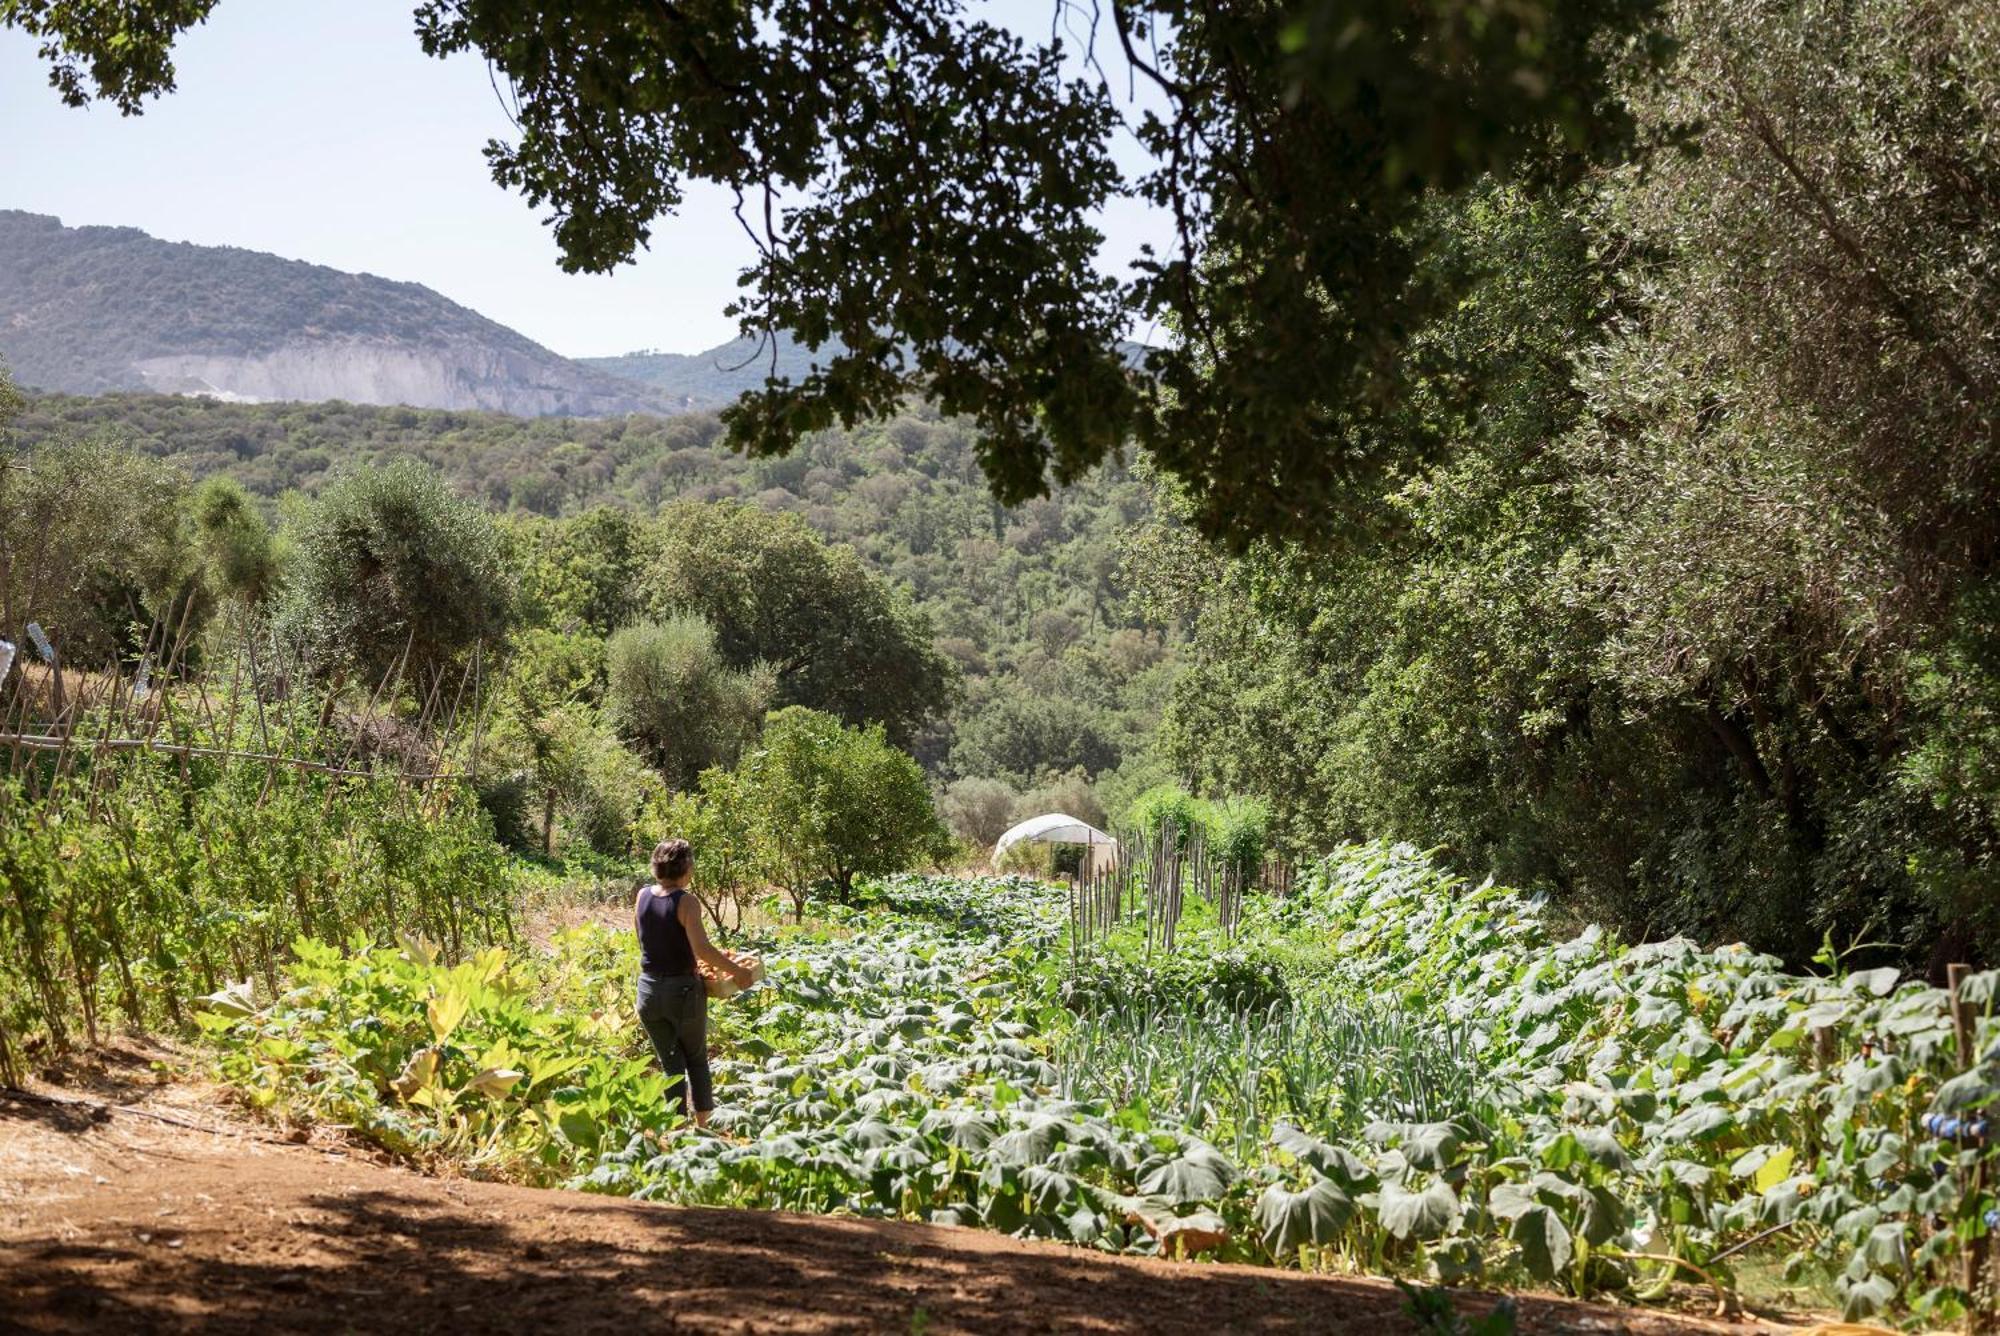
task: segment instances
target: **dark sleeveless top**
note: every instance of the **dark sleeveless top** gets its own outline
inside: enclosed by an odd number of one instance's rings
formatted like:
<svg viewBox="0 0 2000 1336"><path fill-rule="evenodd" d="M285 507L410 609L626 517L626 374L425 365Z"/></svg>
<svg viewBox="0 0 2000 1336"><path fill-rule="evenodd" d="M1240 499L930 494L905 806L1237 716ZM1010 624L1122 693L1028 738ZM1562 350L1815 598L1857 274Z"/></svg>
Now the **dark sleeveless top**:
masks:
<svg viewBox="0 0 2000 1336"><path fill-rule="evenodd" d="M638 904L635 916L637 933L641 948L641 972L656 979L695 975L695 960L685 929L678 919L678 909L685 893L685 889L663 894L650 887Z"/></svg>

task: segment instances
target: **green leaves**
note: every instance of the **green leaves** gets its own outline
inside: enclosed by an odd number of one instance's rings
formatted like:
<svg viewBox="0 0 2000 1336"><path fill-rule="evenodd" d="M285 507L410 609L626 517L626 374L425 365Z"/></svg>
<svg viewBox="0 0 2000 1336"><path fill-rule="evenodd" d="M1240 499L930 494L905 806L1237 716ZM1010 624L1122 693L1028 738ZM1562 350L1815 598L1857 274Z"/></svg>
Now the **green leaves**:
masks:
<svg viewBox="0 0 2000 1336"><path fill-rule="evenodd" d="M1983 1063L1944 1082L1938 1090L1933 1103L1938 1112L1956 1113L1988 1104L2000 1098L2000 1064Z"/></svg>
<svg viewBox="0 0 2000 1336"><path fill-rule="evenodd" d="M1573 1256L1573 1244L1570 1231L1552 1208L1538 1203L1528 1206L1513 1217L1509 1236L1521 1247L1523 1262L1532 1276L1545 1282L1557 1280L1567 1272Z"/></svg>
<svg viewBox="0 0 2000 1336"><path fill-rule="evenodd" d="M1221 1196L1235 1176L1234 1168L1211 1146L1190 1138L1176 1154L1151 1158L1140 1166L1138 1184L1141 1192L1179 1203L1190 1203L1213 1200Z"/></svg>
<svg viewBox="0 0 2000 1336"><path fill-rule="evenodd" d="M1348 1191L1374 1184L1375 1172L1367 1164L1346 1149L1321 1142L1286 1123L1277 1123L1271 1132L1271 1144L1277 1149L1292 1156Z"/></svg>
<svg viewBox="0 0 2000 1336"><path fill-rule="evenodd" d="M229 1022L239 1064L288 1101L327 1099L326 1052L355 1055L360 1106L326 1103L345 1122L466 1157L538 1141L531 1160L543 1180L691 1202L898 1214L1137 1251L1293 1262L1301 1248L1340 1246L1456 1278L1591 1288L1608 1272L1580 1261L1601 1251L1644 1251L1640 1228L1696 1248L1800 1218L1848 1255L1850 1303L1949 1264L1944 1243L1917 1250L1910 1221L1938 1215L1968 1228L1954 1175L1930 1170L1935 1144L1888 1130L1927 1107L1941 1069L1843 1110L1859 1075L1888 1063L1801 1071L1755 1044L1633 1043L1630 997L1684 995L1695 978L1711 1012L1782 995L1773 1029L1843 988L1691 948L1617 950L1598 938L1519 956L1493 947L1509 930L1492 897L1431 896L1424 882L1397 883L1395 859L1354 860L1343 900L1312 886L1256 913L1295 915L1296 940L1326 942L1365 979L1418 938L1457 964L1444 1004L1494 1015L1485 1042L1556 1024L1568 1066L1544 1067L1542 1057L1484 1053L1479 1116L1373 1120L1359 1139L1346 1112L1299 1102L1259 1140L1254 1105L1195 1104L1214 1140L1162 1105L1160 1088L1217 1052L1178 1039L1149 1050L1158 1070L1121 1102L1066 1097L1045 1082L1051 1028L1083 1023L1051 1004L1057 982L1043 966L1063 908L1047 891L1004 879L967 885L904 877L864 888L865 910L842 910L838 933L794 929L771 954L780 990L716 1014L724 1143L684 1133L657 1152L639 1134L664 1124L660 1079L621 1017L606 1025L536 989L592 1000L625 987L630 945L588 929L557 943L558 956L507 963L492 954L455 967L365 945L356 956L302 951L302 981L273 1009ZM1253 1070L1267 1071L1243 1016L1202 1014ZM1856 1007L1854 1024L1872 1024L1919 993L1908 988ZM1476 945L1473 957L1451 957L1457 932ZM1292 1009L1322 1005L1302 988Z"/></svg>
<svg viewBox="0 0 2000 1336"><path fill-rule="evenodd" d="M1418 1191L1397 1180L1385 1180L1378 1191L1380 1220L1384 1229L1397 1239L1427 1240L1440 1237L1454 1230L1460 1221L1462 1209L1458 1196L1442 1178L1435 1178Z"/></svg>
<svg viewBox="0 0 2000 1336"><path fill-rule="evenodd" d="M1476 1126L1467 1121L1454 1120L1422 1124L1377 1123L1368 1128L1366 1134L1372 1142L1396 1147L1408 1163L1417 1168L1440 1172L1451 1167L1456 1161L1460 1148L1478 1133Z"/></svg>
<svg viewBox="0 0 2000 1336"><path fill-rule="evenodd" d="M426 1004L428 1022L434 1039L440 1043L449 1038L465 1015L471 1001L469 992L464 987L450 987L443 993L433 995Z"/></svg>
<svg viewBox="0 0 2000 1336"><path fill-rule="evenodd" d="M1021 1169L1020 1181L1026 1199L1033 1210L1053 1214L1079 1192L1079 1182L1070 1175L1059 1170L1037 1164L1030 1164Z"/></svg>
<svg viewBox="0 0 2000 1336"><path fill-rule="evenodd" d="M940 1137L945 1144L967 1151L980 1151L992 1144L998 1134L999 1122L993 1114L980 1109L943 1109L926 1115L919 1127L922 1132Z"/></svg>
<svg viewBox="0 0 2000 1336"><path fill-rule="evenodd" d="M1294 1191L1274 1183L1259 1196L1253 1214L1265 1247L1274 1258L1286 1258L1305 1244L1330 1244L1355 1216L1355 1202L1331 1180L1322 1176L1305 1189Z"/></svg>
<svg viewBox="0 0 2000 1336"><path fill-rule="evenodd" d="M936 849L943 834L922 770L912 758L889 743L880 724L864 728L844 727L836 717L793 705L768 716L758 745L729 780L752 813L754 830L801 916L808 886L823 879L844 899L857 876L902 872Z"/></svg>

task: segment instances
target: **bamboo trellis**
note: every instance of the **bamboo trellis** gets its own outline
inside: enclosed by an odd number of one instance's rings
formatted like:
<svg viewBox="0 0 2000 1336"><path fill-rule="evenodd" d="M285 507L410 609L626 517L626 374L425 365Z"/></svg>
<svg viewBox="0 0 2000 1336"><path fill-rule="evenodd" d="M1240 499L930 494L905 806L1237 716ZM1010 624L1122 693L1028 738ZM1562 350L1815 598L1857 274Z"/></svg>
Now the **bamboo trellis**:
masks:
<svg viewBox="0 0 2000 1336"><path fill-rule="evenodd" d="M407 731L422 761L406 746L391 766L365 766L355 763L362 736L379 717L379 707L402 691L410 646L375 685L365 709L352 717L345 742L329 751L321 739L336 713L342 684L329 681L318 699L306 703L297 688L308 674L271 645L261 654L256 632L246 630L233 655L227 687L205 674L180 675L189 641L186 613L172 630L156 618L130 673L115 659L93 679L63 665L59 645L45 634L34 645L42 664L17 663L13 689L0 712L0 743L10 776L27 775L31 798L71 777L83 759L118 752L146 751L180 759L184 769L191 758L257 764L268 771L260 802L275 771L288 769L340 778L390 779L421 790L428 801L443 783L477 778L478 746L484 721L483 647L477 649L448 695L443 674L433 678ZM469 688L472 744L469 767L457 770L445 763L464 717ZM316 720L322 736L313 738L307 719ZM49 709L36 710L36 686ZM54 754L53 768L32 757ZM211 685L227 704L218 709ZM239 729L255 727L253 732L238 741ZM65 675L77 678L71 693Z"/></svg>
<svg viewBox="0 0 2000 1336"><path fill-rule="evenodd" d="M1280 900L1292 892L1295 877L1290 862L1278 856L1265 857L1254 868L1233 864L1212 853L1201 828L1185 830L1159 829L1150 840L1136 833L1116 833L1118 851L1110 867L1085 867L1068 879L1071 968L1076 968L1085 954L1129 919L1142 919L1146 958L1150 961L1154 953L1171 954L1176 948L1178 928L1190 890L1216 908L1218 925L1228 939L1239 933L1247 895L1254 894Z"/></svg>
<svg viewBox="0 0 2000 1336"><path fill-rule="evenodd" d="M185 672L186 620L172 632L157 620L149 630L136 662L112 660L101 672L84 674L63 667L59 644L45 633L30 638L39 662L15 662L0 683L0 747L7 779L18 784L25 821L54 822L69 804L81 805L92 823L108 815L128 768L108 762L112 756L151 752L177 761L183 786L191 785L195 761L263 768L253 807L263 809L286 770L389 784L402 811L435 818L454 800L458 782L477 779L478 749L485 714L484 653L476 649L454 685L443 674L406 691L403 661L376 683L363 711L346 704L337 680L306 692L304 666L246 628L240 642L216 655L208 672ZM117 985L128 999L139 991L127 963L134 957L115 915L100 925L109 949L104 961L58 948L22 900L27 980L38 996L42 1025L58 1053L69 1045L65 998L75 997L87 1037L97 1040L96 989L106 959L124 977ZM208 944L222 953L189 963L194 977L211 988L224 968L248 978L257 962L267 987L276 992L270 944L254 937ZM403 698L416 704L372 750L382 759L371 766L362 754L364 743L390 717L377 709ZM453 951L460 949L461 906L456 896L447 898L446 936ZM217 861L216 829L199 821L192 827L204 861ZM470 763L461 769L449 763L466 722L473 740ZM317 800L323 814L331 813L346 785L326 784ZM0 1080L16 1065L6 1034L0 1032ZM488 905L476 899L471 908L490 939L495 931ZM183 1016L179 989L166 987L165 1008L176 1020ZM314 911L300 902L297 919L311 932ZM503 913L499 927L511 935L512 925Z"/></svg>

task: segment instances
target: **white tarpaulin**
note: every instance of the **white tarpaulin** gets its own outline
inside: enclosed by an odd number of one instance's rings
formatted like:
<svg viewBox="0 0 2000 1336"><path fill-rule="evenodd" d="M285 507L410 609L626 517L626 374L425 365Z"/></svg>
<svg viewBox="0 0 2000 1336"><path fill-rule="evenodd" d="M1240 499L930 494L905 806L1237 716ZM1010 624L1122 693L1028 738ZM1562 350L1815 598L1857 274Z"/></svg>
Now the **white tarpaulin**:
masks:
<svg viewBox="0 0 2000 1336"><path fill-rule="evenodd" d="M992 857L993 863L997 865L1010 847L1021 842L1091 845L1092 867L1103 858L1115 855L1117 844L1112 837L1080 820L1062 813L1049 813L1021 822L1004 833L996 843Z"/></svg>

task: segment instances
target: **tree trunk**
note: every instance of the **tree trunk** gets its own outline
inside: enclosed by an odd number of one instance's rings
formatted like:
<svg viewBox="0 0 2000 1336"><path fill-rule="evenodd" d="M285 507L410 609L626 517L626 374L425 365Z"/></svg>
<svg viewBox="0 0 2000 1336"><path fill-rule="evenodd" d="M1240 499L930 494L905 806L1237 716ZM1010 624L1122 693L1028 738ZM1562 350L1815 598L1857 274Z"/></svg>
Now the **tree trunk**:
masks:
<svg viewBox="0 0 2000 1336"><path fill-rule="evenodd" d="M1760 797L1769 798L1773 796L1773 788L1769 774L1757 752L1754 740L1743 726L1711 705L1706 711L1705 719L1711 729L1736 760L1748 781Z"/></svg>

